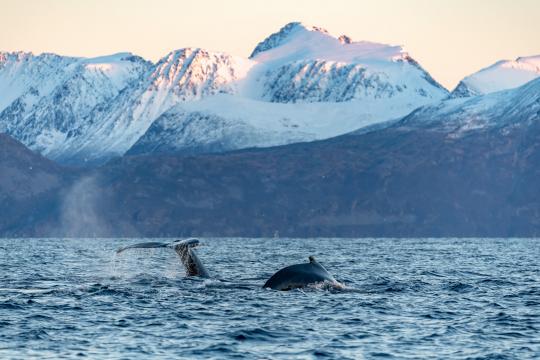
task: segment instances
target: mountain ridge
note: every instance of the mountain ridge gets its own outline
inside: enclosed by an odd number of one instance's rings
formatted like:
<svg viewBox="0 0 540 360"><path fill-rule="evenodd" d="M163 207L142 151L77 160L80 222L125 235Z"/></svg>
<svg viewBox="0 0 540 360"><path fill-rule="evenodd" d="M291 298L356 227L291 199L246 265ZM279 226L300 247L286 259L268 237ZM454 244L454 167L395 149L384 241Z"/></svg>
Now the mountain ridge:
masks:
<svg viewBox="0 0 540 360"><path fill-rule="evenodd" d="M454 98L461 97L468 97L482 95L505 90L516 88L540 76L540 55L534 56L525 56L519 57L514 60L501 60L468 76L461 80L452 92L450 96Z"/></svg>
<svg viewBox="0 0 540 360"><path fill-rule="evenodd" d="M347 36L334 37L320 28L307 28L299 23L284 26L307 37L316 36L315 41L322 40L321 44L296 43L294 57L277 58L275 52L291 51L290 44L283 44L261 45L251 60L197 48L185 48L172 51L154 64L134 55L124 53L90 59L56 57L52 55L26 55L26 62L19 64L22 70L35 68L44 72L34 80L16 81L27 85L18 92L11 90L13 82L6 78L8 72L0 70L0 94L7 92L14 94L0 113L0 130L10 134L34 150L63 163L79 165L101 163L127 152L140 140L148 145L146 149L158 148L151 141L173 141L172 133L177 133L187 126L214 129L212 142L221 143L224 151L246 146L269 146L332 137L368 125L401 117L417 107L446 97L448 93L415 61L399 47L365 42L354 42ZM157 130L163 128L163 123L152 126L161 116L165 116L169 127L179 127L164 132L165 139L160 139ZM206 148L207 137L185 139L201 148ZM334 119L345 118L343 122L330 127L331 119L321 119L316 113L326 114ZM169 145L175 151L183 151L183 142ZM304 53L301 46L308 46L314 53ZM31 59L40 59L44 60L34 65ZM261 59L271 53L274 59ZM334 107L335 102L348 105ZM246 112L235 107L246 106ZM245 142L234 140L249 137ZM281 106L288 103L300 106ZM261 107L267 112L256 112Z"/></svg>
<svg viewBox="0 0 540 360"><path fill-rule="evenodd" d="M540 233L540 189L537 184L540 173L540 78L519 88L472 98L447 100L435 105L425 106L398 120L365 128L361 131L328 139L271 147L200 153L196 151L169 153L165 151L124 155L101 166L75 172L57 165L4 136L0 137L0 213L9 215L0 219L0 234L11 236L146 236L150 237L217 236L272 237L276 232L285 237L499 237L536 236ZM39 191L28 191L24 189L42 189L41 176L35 176L32 163L24 157L45 165L47 183L55 185ZM12 182L10 174L15 166L15 173L25 175ZM12 201L14 194L22 196L24 201ZM3 143L16 146L1 147Z"/></svg>
<svg viewBox="0 0 540 360"><path fill-rule="evenodd" d="M492 91L523 84L525 80L535 77L540 57L521 57L514 61L502 61L468 77L450 94L401 47L355 40L345 35L335 36L322 28L295 22L286 25L257 44L249 59L194 47L173 50L154 64L128 52L93 58L62 57L54 54L0 53L0 132L6 132L41 154L65 164L92 166L126 154L201 152L234 150L246 147L268 147L330 138L375 125L381 127L393 122L424 106L438 104L446 98L474 97L488 90L474 87L471 79L482 78L485 84L503 78Z"/></svg>

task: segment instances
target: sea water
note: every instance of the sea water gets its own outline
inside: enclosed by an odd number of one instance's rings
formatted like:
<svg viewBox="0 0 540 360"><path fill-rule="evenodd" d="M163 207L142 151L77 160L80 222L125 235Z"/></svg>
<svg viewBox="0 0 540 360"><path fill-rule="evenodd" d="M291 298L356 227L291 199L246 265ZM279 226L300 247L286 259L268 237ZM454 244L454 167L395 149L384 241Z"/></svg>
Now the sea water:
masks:
<svg viewBox="0 0 540 360"><path fill-rule="evenodd" d="M260 239L216 238L200 240L204 244L196 250L214 279L187 278L176 254L170 249L144 249L115 254L117 247L143 241L171 241L175 239L0 239L0 359L51 358L97 358L120 359L179 358L251 359L312 358L359 359L363 358L514 359L540 358L540 239ZM313 254L344 287L322 285L285 292L262 289L262 285L274 272L287 265L305 262Z"/></svg>

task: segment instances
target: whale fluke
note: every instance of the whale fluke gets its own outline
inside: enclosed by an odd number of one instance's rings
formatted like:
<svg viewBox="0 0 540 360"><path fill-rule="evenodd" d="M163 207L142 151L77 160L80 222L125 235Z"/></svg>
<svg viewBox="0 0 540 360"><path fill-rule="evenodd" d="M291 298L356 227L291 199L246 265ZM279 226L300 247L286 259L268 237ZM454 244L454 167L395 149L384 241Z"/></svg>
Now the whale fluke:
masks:
<svg viewBox="0 0 540 360"><path fill-rule="evenodd" d="M171 244L176 253L179 255L184 266L188 276L196 276L208 278L210 277L209 273L204 266L198 257L194 248L199 245L199 241L193 238L192 239L188 239L177 242Z"/></svg>
<svg viewBox="0 0 540 360"><path fill-rule="evenodd" d="M178 240L171 243L151 242L139 243L120 248L115 252L118 254L126 250L131 249L167 248L173 249L179 256L188 276L210 277L209 273L204 266L198 257L194 248L200 244L198 239L193 238L182 240Z"/></svg>
<svg viewBox="0 0 540 360"><path fill-rule="evenodd" d="M151 242L147 242L145 243L140 243L128 246L123 247L118 249L116 252L118 254L124 251L129 249L150 248L165 248L170 246L170 244L168 243Z"/></svg>
<svg viewBox="0 0 540 360"><path fill-rule="evenodd" d="M311 284L319 283L324 281L335 282L335 280L321 264L317 262L313 256L309 256L309 263L297 264L285 267L277 272L264 284L263 288L270 288L276 290L289 290L297 288L301 288Z"/></svg>

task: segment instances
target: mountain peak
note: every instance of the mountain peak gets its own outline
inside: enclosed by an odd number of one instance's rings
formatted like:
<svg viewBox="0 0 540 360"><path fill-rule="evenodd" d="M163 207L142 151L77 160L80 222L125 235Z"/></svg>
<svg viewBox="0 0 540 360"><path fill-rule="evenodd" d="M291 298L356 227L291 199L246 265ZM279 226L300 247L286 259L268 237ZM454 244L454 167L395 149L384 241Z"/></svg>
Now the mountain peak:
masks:
<svg viewBox="0 0 540 360"><path fill-rule="evenodd" d="M288 39L296 34L303 32L315 32L323 34L330 36L329 32L325 29L321 27L307 25L301 22L290 22L284 26L277 32L272 34L258 44L250 56L250 58L254 58L258 54L265 51L278 47L284 44Z"/></svg>
<svg viewBox="0 0 540 360"><path fill-rule="evenodd" d="M483 69L464 78L452 93L451 97L467 97L481 95L500 91L518 87L534 79L540 77L540 55L520 57L514 60L501 60Z"/></svg>
<svg viewBox="0 0 540 360"><path fill-rule="evenodd" d="M345 35L340 35L338 39L341 44L349 44L353 43L353 41L349 36Z"/></svg>
<svg viewBox="0 0 540 360"><path fill-rule="evenodd" d="M306 31L313 31L322 33L326 34L330 33L324 28L317 26L311 25L298 21L294 22L291 22L282 27L279 32L286 31L288 30L286 29L298 29Z"/></svg>
<svg viewBox="0 0 540 360"><path fill-rule="evenodd" d="M517 63L524 63L528 64L532 66L536 66L540 71L540 55L535 55L531 56L519 57L514 61Z"/></svg>
<svg viewBox="0 0 540 360"><path fill-rule="evenodd" d="M35 55L31 52L26 52L22 51L12 52L0 51L0 65L5 63L9 61L21 61L25 59L33 57Z"/></svg>
<svg viewBox="0 0 540 360"><path fill-rule="evenodd" d="M191 54L196 53L201 49L197 48L185 47L187 48L182 48L171 51L166 55L158 61L158 64L168 63L176 61L179 59L189 57Z"/></svg>
<svg viewBox="0 0 540 360"><path fill-rule="evenodd" d="M95 64L104 63L109 63L127 61L133 61L136 59L142 59L140 57L129 52L122 52L113 54L110 55L100 56L92 58L83 58L83 61L88 64L97 63Z"/></svg>
<svg viewBox="0 0 540 360"><path fill-rule="evenodd" d="M401 47L365 41L353 41L351 37L344 35L338 37L334 36L324 29L316 26L309 26L299 22L291 22L283 27L277 32L272 34L256 46L249 58L262 62L281 60L288 62L299 60L324 60L342 62L355 62L368 59L379 60L389 60L402 59L405 53Z"/></svg>
<svg viewBox="0 0 540 360"><path fill-rule="evenodd" d="M215 52L209 51L201 48L193 47L186 47L171 51L165 56L158 61L158 65L182 62L186 61L186 59L190 59L190 61L198 59L220 58L224 58L228 57L231 58L233 57L225 53Z"/></svg>

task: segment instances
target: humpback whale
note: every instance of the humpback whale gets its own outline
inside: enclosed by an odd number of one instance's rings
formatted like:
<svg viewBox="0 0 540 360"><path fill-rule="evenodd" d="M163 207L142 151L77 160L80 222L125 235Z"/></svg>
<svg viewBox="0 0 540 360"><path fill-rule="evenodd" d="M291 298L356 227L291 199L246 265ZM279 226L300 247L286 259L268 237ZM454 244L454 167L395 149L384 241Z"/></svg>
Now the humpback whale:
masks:
<svg viewBox="0 0 540 360"><path fill-rule="evenodd" d="M307 285L326 281L335 283L336 281L321 264L317 262L313 256L309 256L309 263L297 264L288 266L278 271L267 280L263 287L264 288L269 288L277 290L290 290L296 288L301 288Z"/></svg>
<svg viewBox="0 0 540 360"><path fill-rule="evenodd" d="M309 256L309 263L291 265L281 269L271 276L262 287L267 288L285 291L327 281L333 283L337 283L333 276L319 263L315 259L313 256ZM179 256L188 276L195 276L205 278L210 278L210 274L204 266L198 257L195 248L201 244L197 238L190 238L183 240L178 240L171 243L150 242L140 243L123 247L117 250L118 254L130 249L155 248L169 248L174 250Z"/></svg>

